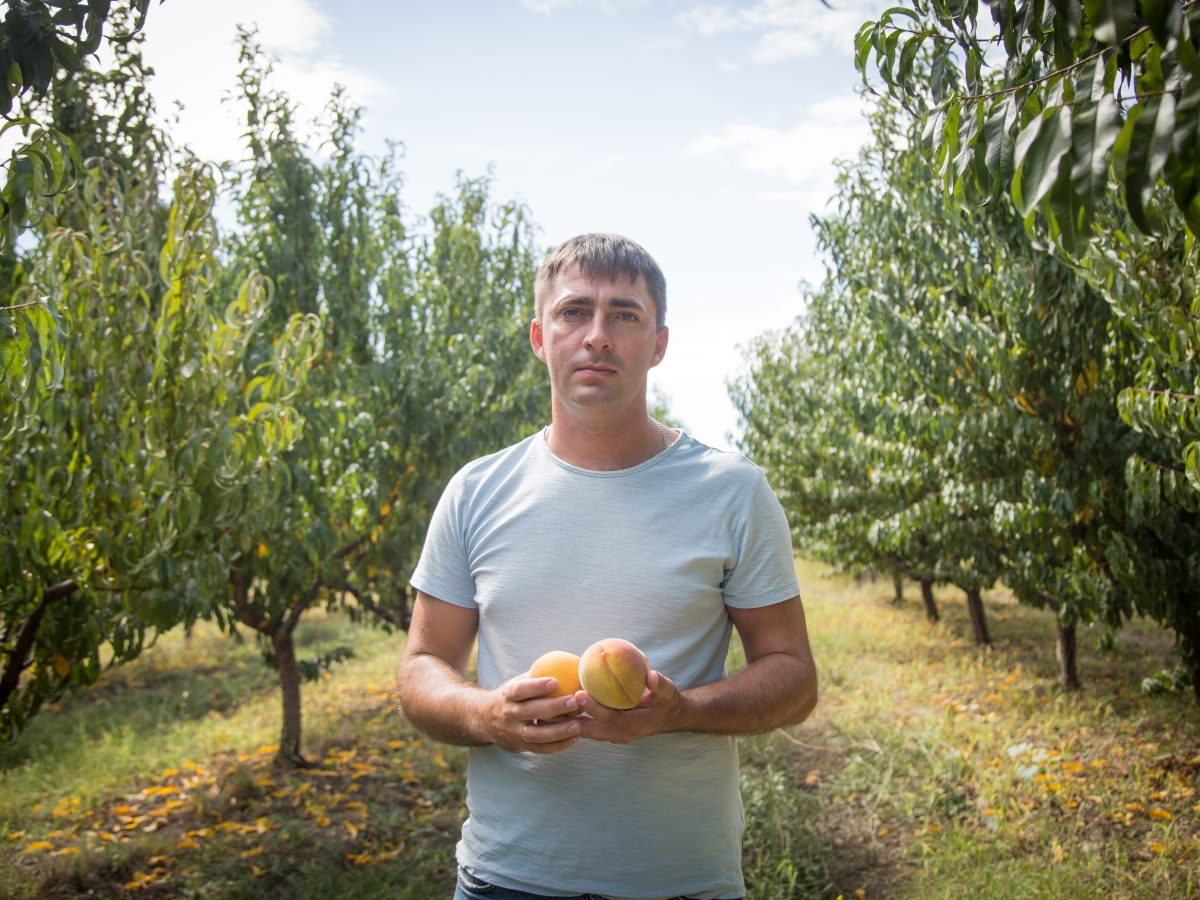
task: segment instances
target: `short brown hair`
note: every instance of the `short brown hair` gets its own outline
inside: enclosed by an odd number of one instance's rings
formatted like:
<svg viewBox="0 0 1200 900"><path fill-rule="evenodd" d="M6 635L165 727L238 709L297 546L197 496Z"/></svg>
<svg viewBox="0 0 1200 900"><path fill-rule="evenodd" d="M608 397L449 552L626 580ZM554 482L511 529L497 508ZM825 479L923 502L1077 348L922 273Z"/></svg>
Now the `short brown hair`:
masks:
<svg viewBox="0 0 1200 900"><path fill-rule="evenodd" d="M590 233L571 238L552 251L537 272L535 283L535 314L540 318L545 301L559 274L576 267L586 278L615 280L623 276L636 283L641 277L656 307L656 327L660 332L665 326L666 302L666 284L661 269L645 249L635 242L618 234Z"/></svg>

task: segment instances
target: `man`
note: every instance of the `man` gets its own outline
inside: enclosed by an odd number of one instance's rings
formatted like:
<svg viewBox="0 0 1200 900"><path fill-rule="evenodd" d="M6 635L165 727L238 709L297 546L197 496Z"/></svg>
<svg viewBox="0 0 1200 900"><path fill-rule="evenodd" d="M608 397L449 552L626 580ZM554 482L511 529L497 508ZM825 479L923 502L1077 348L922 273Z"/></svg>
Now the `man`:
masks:
<svg viewBox="0 0 1200 900"><path fill-rule="evenodd" d="M467 466L453 478L438 506L413 581L417 594L405 653L397 674L401 705L411 722L437 740L469 746L467 818L458 847L459 881L455 897L735 898L745 894L740 865L742 817L735 736L801 722L816 705L816 679L784 516L760 471L737 454L714 450L649 418L646 407L647 371L663 359L667 346L665 281L656 263L639 245L616 235L582 235L554 250L537 274L531 347L549 370L552 422L543 432ZM653 668L640 704L628 711L606 709L583 692L554 698L555 679L529 677L530 663L552 648L577 653L606 636L626 638L644 650ZM723 662L733 626L746 649L747 667L727 677ZM477 682L466 679L470 653L478 638Z"/></svg>

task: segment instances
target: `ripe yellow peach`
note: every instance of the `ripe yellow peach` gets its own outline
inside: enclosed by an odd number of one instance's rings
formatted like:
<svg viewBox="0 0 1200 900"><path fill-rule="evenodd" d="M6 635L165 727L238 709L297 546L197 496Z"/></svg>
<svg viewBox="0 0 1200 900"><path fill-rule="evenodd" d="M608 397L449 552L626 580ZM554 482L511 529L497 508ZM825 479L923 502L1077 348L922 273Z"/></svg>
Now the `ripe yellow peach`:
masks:
<svg viewBox="0 0 1200 900"><path fill-rule="evenodd" d="M646 655L631 642L618 638L607 638L593 644L580 656L579 677L583 688L599 703L612 709L631 709L638 704L646 687L646 683L650 668Z"/></svg>
<svg viewBox="0 0 1200 900"><path fill-rule="evenodd" d="M557 689L548 696L555 697L571 695L582 688L579 673L580 657L566 651L554 650L539 657L530 668L530 677L554 677L558 683ZM580 715L583 710L574 710L571 715Z"/></svg>

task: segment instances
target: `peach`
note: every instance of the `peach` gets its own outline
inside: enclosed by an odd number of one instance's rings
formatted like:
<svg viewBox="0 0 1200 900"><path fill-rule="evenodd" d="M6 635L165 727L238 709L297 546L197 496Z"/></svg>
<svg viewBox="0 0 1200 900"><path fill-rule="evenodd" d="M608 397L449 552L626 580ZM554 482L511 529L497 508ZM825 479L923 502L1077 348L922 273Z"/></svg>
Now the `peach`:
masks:
<svg viewBox="0 0 1200 900"><path fill-rule="evenodd" d="M547 696L556 697L572 695L581 688L579 672L580 658L571 652L555 650L546 653L537 659L530 668L530 677L554 677L558 683L557 689ZM570 715L580 715L583 710L575 710Z"/></svg>
<svg viewBox="0 0 1200 900"><path fill-rule="evenodd" d="M638 704L645 689L650 668L646 655L631 642L618 638L609 638L598 641L587 648L580 658L579 669L579 678L584 690L602 705L614 709L631 709Z"/></svg>

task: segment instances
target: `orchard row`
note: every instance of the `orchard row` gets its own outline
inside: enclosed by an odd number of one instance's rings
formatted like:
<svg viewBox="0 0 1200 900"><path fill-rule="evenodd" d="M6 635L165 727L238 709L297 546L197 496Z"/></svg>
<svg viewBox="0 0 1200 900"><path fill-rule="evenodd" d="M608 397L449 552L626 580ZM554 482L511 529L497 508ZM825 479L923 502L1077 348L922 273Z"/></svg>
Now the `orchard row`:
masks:
<svg viewBox="0 0 1200 900"><path fill-rule="evenodd" d="M744 445L778 484L801 548L850 570L881 569L921 581L933 617L932 584L957 584L968 596L977 641L989 641L980 590L1003 581L1022 603L1055 611L1062 682L1076 685L1075 629L1095 624L1108 634L1133 616L1148 616L1177 635L1183 669L1200 698L1200 299L1194 234L1200 210L1196 129L1200 127L1200 9L1187 4L1027 2L992 6L997 37L990 50L976 4L920 0L891 10L859 31L858 63L866 78L874 60L883 91L872 116L872 142L840 174L836 212L814 221L829 264L824 282L806 292L806 309L791 329L762 339L748 352L749 372L733 387L746 427Z"/></svg>
<svg viewBox="0 0 1200 900"><path fill-rule="evenodd" d="M543 424L549 407L524 330L539 255L524 208L491 202L485 181L463 180L417 223L404 211L394 153L372 160L354 148L359 112L335 92L326 108L319 148L298 137L291 100L271 88L268 62L245 33L236 101L245 117L245 162L224 172L175 150L153 125L138 41L115 45L112 71L82 70L56 83L44 111L83 159L73 183L42 203L0 275L0 307L8 307L0 388L0 518L5 536L0 564L0 737L12 738L47 701L94 682L105 668L136 657L157 633L204 618L255 637L279 674L284 698L280 757L301 760L300 682L352 651L343 648L315 660L298 659L293 634L306 609L340 608L395 629L408 627L407 581L440 489L458 466Z"/></svg>

